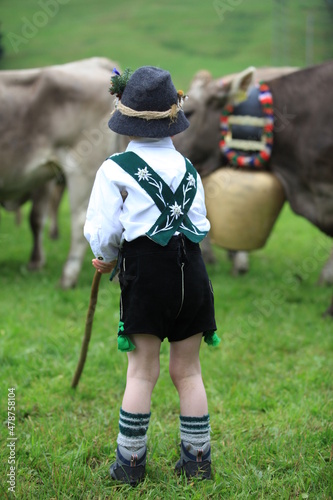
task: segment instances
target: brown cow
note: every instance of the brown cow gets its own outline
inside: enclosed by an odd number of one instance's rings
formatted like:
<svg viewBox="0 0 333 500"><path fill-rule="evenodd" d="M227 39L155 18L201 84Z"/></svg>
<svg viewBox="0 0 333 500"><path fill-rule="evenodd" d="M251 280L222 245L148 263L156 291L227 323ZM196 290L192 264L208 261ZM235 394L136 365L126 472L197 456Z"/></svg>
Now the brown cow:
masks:
<svg viewBox="0 0 333 500"><path fill-rule="evenodd" d="M333 60L325 63L288 74L271 80L265 78L272 93L275 119L274 143L271 157L268 167L281 181L287 198L293 211L307 219L327 235L333 236L333 108L330 104L333 96ZM238 95L246 92L253 81L254 68L250 68L230 81L213 81L207 72L196 75L189 93L190 98L185 104L184 109L190 119L191 127L175 138L175 145L182 153L190 158L203 177L221 167L223 161L219 147L220 133L219 122L221 111L227 102L237 104ZM331 256L322 273L321 280L330 281L332 277L333 256Z"/></svg>
<svg viewBox="0 0 333 500"><path fill-rule="evenodd" d="M255 84L262 80L267 80L296 71L299 68L291 67L264 67L256 69L254 74L254 68L240 73L231 74L213 81L211 74L204 70L197 73L192 82L188 94L189 99L184 103L184 110L191 123L191 127L174 139L176 147L192 160L198 170L203 177L221 166L221 154L218 148L220 137L219 127L221 110L220 99L223 103L226 91L229 98L235 95L238 82ZM232 271L234 275L245 274L249 268L249 260L248 253L243 251L227 252L232 263ZM202 251L205 261L212 263L216 260L208 237L201 244Z"/></svg>
<svg viewBox="0 0 333 500"><path fill-rule="evenodd" d="M0 130L1 152L0 175L0 202L6 209L15 209L28 199L32 199L33 203L30 217L32 230L34 235L34 244L29 267L36 268L41 266L44 260L41 243L41 232L45 216L47 216L51 190L55 179L65 179L69 194L71 221L71 246L62 274L61 283L64 288L72 287L76 284L87 245L83 235L83 227L89 198L96 171L107 156L123 148L121 137L111 132L107 126L108 117L113 107L113 99L108 92L110 77L115 64L106 58L93 58L67 64L37 69L0 71Z"/></svg>

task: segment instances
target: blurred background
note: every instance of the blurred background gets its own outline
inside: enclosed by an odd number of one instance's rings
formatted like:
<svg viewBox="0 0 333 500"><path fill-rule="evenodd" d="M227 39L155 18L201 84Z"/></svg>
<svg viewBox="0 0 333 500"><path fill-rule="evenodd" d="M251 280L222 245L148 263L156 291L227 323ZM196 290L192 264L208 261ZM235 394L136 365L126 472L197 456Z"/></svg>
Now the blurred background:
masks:
<svg viewBox="0 0 333 500"><path fill-rule="evenodd" d="M195 72L201 69L207 69L216 77L241 70L250 65L259 66L309 66L333 57L333 0L229 0L213 0L206 2L199 0L170 0L166 1L136 0L119 1L109 0L1 0L0 29L0 44L1 48L0 69L6 69L36 67L57 64L94 56L105 56L117 62L122 69L129 67L133 69L146 64L161 66L170 71L176 85L187 89Z"/></svg>

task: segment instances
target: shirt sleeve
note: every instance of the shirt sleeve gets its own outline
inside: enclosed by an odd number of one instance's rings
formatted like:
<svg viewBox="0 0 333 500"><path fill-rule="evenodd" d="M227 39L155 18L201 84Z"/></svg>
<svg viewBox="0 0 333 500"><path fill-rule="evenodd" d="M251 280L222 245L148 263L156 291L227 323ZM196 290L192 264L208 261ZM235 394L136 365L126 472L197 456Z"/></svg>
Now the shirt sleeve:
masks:
<svg viewBox="0 0 333 500"><path fill-rule="evenodd" d="M205 202L205 195L203 186L201 178L199 174L197 174L197 192L193 201L190 211L190 218L193 224L198 227L199 231L208 232L210 229L210 223L206 216L207 212Z"/></svg>
<svg viewBox="0 0 333 500"><path fill-rule="evenodd" d="M121 195L121 191L116 183L112 181L110 174L110 169L105 162L97 173L91 194L84 227L84 235L89 243L95 257L108 262L116 259L120 245L123 228L119 220L123 204L123 200Z"/></svg>

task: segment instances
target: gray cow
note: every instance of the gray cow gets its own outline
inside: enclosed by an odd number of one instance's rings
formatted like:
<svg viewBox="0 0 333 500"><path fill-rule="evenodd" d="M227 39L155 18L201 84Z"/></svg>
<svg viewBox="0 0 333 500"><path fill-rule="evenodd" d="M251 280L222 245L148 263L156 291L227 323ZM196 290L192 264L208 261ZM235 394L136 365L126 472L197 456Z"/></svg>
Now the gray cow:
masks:
<svg viewBox="0 0 333 500"><path fill-rule="evenodd" d="M14 210L28 200L32 199L32 209L30 218L34 241L29 268L40 268L44 262L41 237L44 220L47 215L50 198L56 180L65 181L69 195L71 222L71 243L69 253L63 268L61 283L63 288L73 287L77 282L87 245L83 235L83 228L87 206L96 171L107 156L123 148L122 139L108 129L107 122L113 107L113 99L108 92L110 77L116 63L104 58L93 58L66 64L36 69L0 71L0 130L1 152L0 175L0 203L4 208Z"/></svg>

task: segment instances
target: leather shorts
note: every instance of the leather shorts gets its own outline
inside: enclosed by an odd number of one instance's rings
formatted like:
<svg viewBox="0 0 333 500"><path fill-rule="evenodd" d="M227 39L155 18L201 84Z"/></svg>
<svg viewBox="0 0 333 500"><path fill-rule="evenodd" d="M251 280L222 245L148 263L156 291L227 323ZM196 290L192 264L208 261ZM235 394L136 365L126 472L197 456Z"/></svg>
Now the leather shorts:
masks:
<svg viewBox="0 0 333 500"><path fill-rule="evenodd" d="M152 334L159 337L162 341L166 338L171 342L183 340L202 332L216 330L213 290L203 261L199 244L192 242L180 233L172 238L166 247L161 246L146 237L141 237L131 242L124 242L121 253L119 278L121 289L120 312L120 319L123 323L125 329L121 333L126 335L137 334Z"/></svg>

